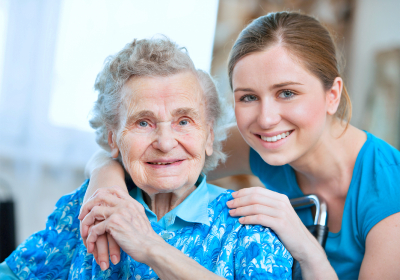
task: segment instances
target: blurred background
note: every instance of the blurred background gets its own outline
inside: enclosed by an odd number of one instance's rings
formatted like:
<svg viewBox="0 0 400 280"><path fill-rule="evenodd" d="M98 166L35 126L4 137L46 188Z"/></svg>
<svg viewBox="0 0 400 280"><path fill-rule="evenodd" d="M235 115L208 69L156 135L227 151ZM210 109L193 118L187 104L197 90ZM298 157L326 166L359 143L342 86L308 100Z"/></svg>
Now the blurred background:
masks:
<svg viewBox="0 0 400 280"><path fill-rule="evenodd" d="M267 13L280 10L300 11L317 17L333 33L343 57L343 76L353 102L353 113L352 124L375 134L400 149L400 0L145 0L0 0L0 239L12 233L6 215L11 212L8 202L14 202L16 245L36 231L42 229L57 200L63 195L77 188L85 180L83 172L85 164L92 154L99 148L94 139L94 132L88 125L89 112L96 97L93 87L95 78L107 56L116 52L135 38L148 38L158 34L165 34L180 45L186 47L197 67L211 72L217 81L220 92L231 102L231 93L228 82L227 69L227 59L230 49L239 33L251 20ZM257 179L245 175L218 181L221 186L235 189L260 184Z"/></svg>

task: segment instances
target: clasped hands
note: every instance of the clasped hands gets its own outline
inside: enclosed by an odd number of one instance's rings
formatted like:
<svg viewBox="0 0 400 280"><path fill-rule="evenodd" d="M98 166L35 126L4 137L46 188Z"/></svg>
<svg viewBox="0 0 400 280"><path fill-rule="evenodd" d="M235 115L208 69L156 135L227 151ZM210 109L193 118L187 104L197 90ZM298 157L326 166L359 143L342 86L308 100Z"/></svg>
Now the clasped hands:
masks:
<svg viewBox="0 0 400 280"><path fill-rule="evenodd" d="M81 220L81 236L88 252L93 254L97 264L104 270L109 267L109 258L114 265L120 261L120 248L135 260L142 263L148 263L151 250L155 248L161 243L166 243L163 239L154 232L145 213L144 207L119 186L98 189L82 207L78 218Z"/></svg>

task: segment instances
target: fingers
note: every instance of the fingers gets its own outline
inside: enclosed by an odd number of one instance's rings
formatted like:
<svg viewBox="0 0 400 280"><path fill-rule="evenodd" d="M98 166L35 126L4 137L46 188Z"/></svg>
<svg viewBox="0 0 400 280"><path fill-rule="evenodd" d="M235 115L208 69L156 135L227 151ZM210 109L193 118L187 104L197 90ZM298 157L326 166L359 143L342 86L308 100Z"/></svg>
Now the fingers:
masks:
<svg viewBox="0 0 400 280"><path fill-rule="evenodd" d="M234 217L241 216L265 215L276 218L282 216L283 211L279 211L278 209L258 204L253 204L255 205L246 206L233 209L229 211L230 215Z"/></svg>
<svg viewBox="0 0 400 280"><path fill-rule="evenodd" d="M89 234L86 241L87 245L87 251L88 253L92 253L94 250L96 241L98 240L98 237L104 234L105 234L106 225L106 221L102 221L104 222L100 222L90 228L89 233Z"/></svg>
<svg viewBox="0 0 400 280"><path fill-rule="evenodd" d="M232 194L233 197L236 198L252 195L265 196L267 196L271 198L276 200L285 201L287 200L287 196L283 194L272 191L267 189L263 187L252 187L250 188L245 188L240 190L233 193Z"/></svg>
<svg viewBox="0 0 400 280"><path fill-rule="evenodd" d="M97 264L98 266L99 264L98 258L97 247L94 247L94 249L92 253L94 257Z"/></svg>
<svg viewBox="0 0 400 280"><path fill-rule="evenodd" d="M94 206L91 210L84 218L81 222L81 236L83 237L87 237L89 229L91 225L95 224L96 221L102 221L108 218L115 210L115 209L110 207L104 206Z"/></svg>
<svg viewBox="0 0 400 280"><path fill-rule="evenodd" d="M274 231L276 227L276 223L279 221L276 218L265 215L250 215L252 216L248 216L239 218L239 222L242 224L260 225L271 228L272 228Z"/></svg>
<svg viewBox="0 0 400 280"><path fill-rule="evenodd" d="M109 267L109 259L108 248L107 235L105 234L98 236L95 246L95 247L97 250L97 262L99 263L100 267L103 271Z"/></svg>
<svg viewBox="0 0 400 280"><path fill-rule="evenodd" d="M112 234L107 233L107 237L108 241L109 250L111 262L115 265L120 262L120 248L119 246L115 240L111 235Z"/></svg>
<svg viewBox="0 0 400 280"><path fill-rule="evenodd" d="M94 206L102 205L107 206L114 206L119 205L120 201L119 197L113 194L117 192L113 190L115 187L111 188L106 188L97 190L92 197L90 197L88 201L82 206L78 219L82 220L91 210Z"/></svg>
<svg viewBox="0 0 400 280"><path fill-rule="evenodd" d="M285 203L279 200L272 198L268 196L264 196L254 193L248 195L239 197L234 199L227 202L227 206L230 208L235 208L248 206L257 204L279 209L283 209L287 206L286 205Z"/></svg>

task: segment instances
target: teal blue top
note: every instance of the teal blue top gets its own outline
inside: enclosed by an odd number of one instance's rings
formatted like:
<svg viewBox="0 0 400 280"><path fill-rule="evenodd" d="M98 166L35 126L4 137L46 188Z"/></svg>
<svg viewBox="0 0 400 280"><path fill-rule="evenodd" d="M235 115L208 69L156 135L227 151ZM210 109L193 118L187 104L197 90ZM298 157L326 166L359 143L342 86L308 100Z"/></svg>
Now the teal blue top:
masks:
<svg viewBox="0 0 400 280"><path fill-rule="evenodd" d="M329 260L338 275L339 279L358 279L359 270L365 253L365 244L367 236L372 227L385 218L400 211L400 152L382 140L367 132L367 139L359 153L354 168L352 178L346 198L343 215L341 229L338 233L329 232L325 250ZM258 176L268 189L285 194L290 198L304 196L297 183L294 170L289 165L279 166L271 166L265 163L255 151L251 149L250 156L250 163L253 173ZM313 224L312 216L309 210L303 210L299 215L305 225Z"/></svg>

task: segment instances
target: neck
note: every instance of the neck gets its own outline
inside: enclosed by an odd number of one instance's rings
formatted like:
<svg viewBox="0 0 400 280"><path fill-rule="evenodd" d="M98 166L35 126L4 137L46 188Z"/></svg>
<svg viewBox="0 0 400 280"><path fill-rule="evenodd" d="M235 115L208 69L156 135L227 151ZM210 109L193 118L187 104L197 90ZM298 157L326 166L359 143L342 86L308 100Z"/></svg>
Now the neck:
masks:
<svg viewBox="0 0 400 280"><path fill-rule="evenodd" d="M318 143L305 155L290 164L295 169L297 181L302 191L305 193L329 194L330 196L343 197L347 195L348 188L350 184L354 167L358 154L366 140L366 135L365 133L350 125L344 133L344 126L338 121L334 121L329 129L323 133Z"/></svg>
<svg viewBox="0 0 400 280"><path fill-rule="evenodd" d="M165 193L160 193L149 195L143 191L143 196L144 200L149 207L156 215L158 221L167 213L173 209L185 200L187 196L195 190L194 184L192 187L187 188L183 188L179 190L173 192Z"/></svg>

